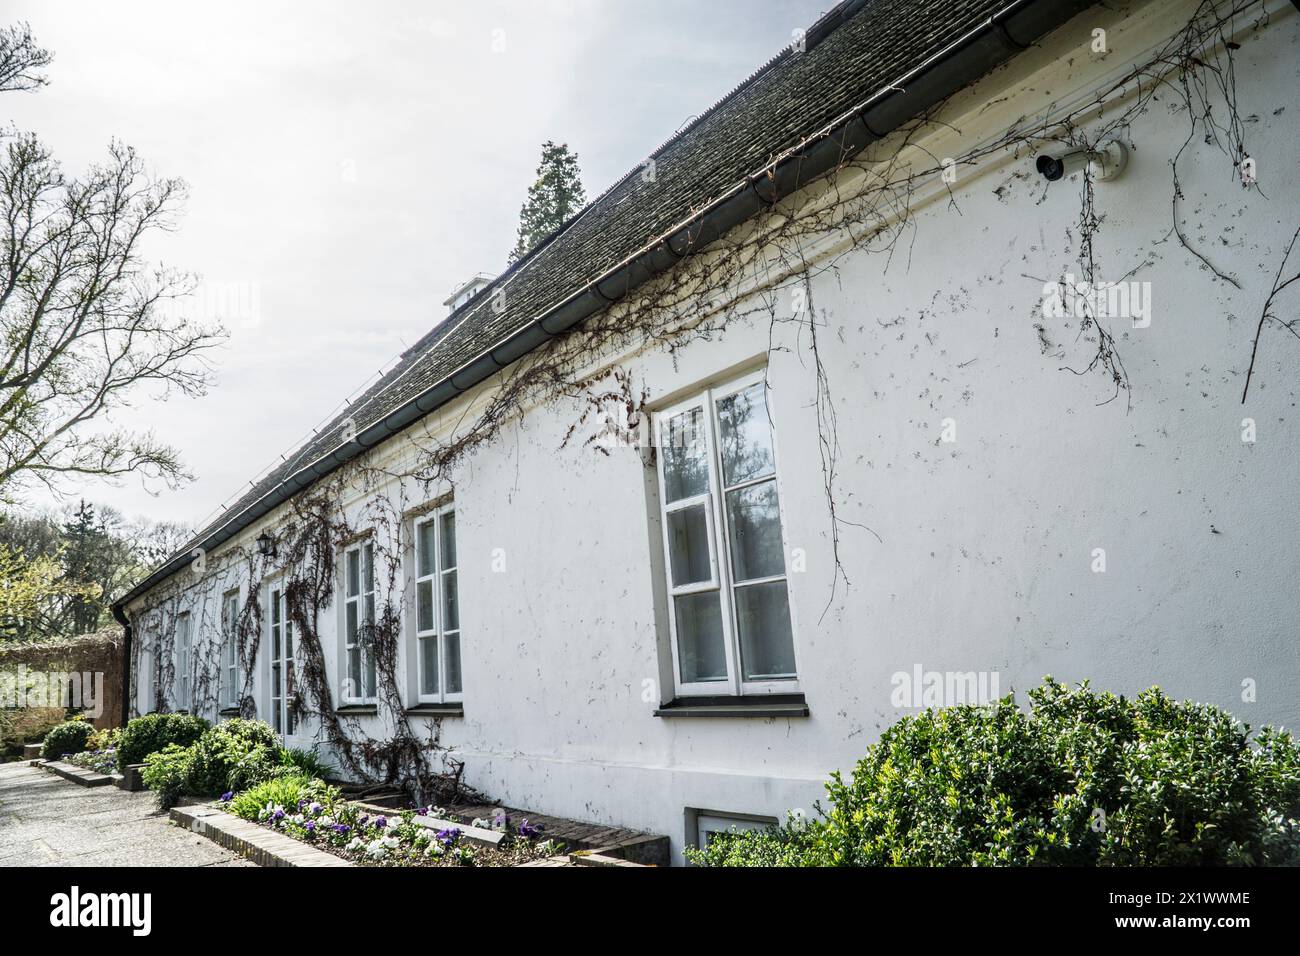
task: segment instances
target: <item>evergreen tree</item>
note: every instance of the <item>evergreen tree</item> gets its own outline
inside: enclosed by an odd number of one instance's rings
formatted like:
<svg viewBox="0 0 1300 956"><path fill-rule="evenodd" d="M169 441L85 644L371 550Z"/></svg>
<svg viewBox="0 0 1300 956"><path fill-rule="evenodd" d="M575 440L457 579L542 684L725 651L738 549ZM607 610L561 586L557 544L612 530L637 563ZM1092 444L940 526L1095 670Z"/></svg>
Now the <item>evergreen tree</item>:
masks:
<svg viewBox="0 0 1300 956"><path fill-rule="evenodd" d="M577 157L565 144L556 144L548 140L543 146L535 182L529 187L527 199L521 209L517 242L509 257L511 264L521 258L570 218L587 203Z"/></svg>

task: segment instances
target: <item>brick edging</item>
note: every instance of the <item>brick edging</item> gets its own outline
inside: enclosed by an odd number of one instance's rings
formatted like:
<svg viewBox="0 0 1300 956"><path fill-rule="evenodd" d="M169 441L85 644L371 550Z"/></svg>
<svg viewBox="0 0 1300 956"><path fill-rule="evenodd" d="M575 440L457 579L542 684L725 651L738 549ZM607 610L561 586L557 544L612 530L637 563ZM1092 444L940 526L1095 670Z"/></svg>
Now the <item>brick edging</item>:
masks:
<svg viewBox="0 0 1300 956"><path fill-rule="evenodd" d="M170 819L175 825L184 827L264 867L353 867L354 863L283 834L277 833L208 805L174 807L170 812Z"/></svg>
<svg viewBox="0 0 1300 956"><path fill-rule="evenodd" d="M85 787L93 787L104 786L115 783L120 778L115 775L99 773L81 768L71 764L59 761L42 761L34 764L50 771L60 777Z"/></svg>

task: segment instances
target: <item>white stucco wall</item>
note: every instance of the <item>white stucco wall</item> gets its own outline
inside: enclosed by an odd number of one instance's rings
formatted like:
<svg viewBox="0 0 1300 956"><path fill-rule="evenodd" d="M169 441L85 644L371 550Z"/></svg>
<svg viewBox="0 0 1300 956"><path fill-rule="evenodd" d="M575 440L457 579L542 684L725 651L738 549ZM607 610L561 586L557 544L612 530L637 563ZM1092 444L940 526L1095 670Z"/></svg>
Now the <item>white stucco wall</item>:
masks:
<svg viewBox="0 0 1300 956"><path fill-rule="evenodd" d="M466 763L466 781L510 805L668 834L680 855L686 807L778 816L813 804L830 769L850 769L867 744L905 712L891 703L892 674L914 670L995 672L1002 693L1036 686L1045 674L1129 694L1157 683L1172 695L1223 705L1251 724L1298 722L1300 606L1291 577L1300 551L1300 492L1296 483L1298 343L1277 327L1265 330L1249 402L1239 403L1255 322L1300 214L1295 111L1285 92L1297 88L1300 16L1281 3L1270 27L1237 50L1238 99L1265 194L1243 190L1223 155L1198 146L1182 164L1185 231L1242 289L1218 281L1170 237L1170 157L1186 136L1187 122L1164 96L1130 130L1134 154L1124 177L1097 187L1099 279L1117 279L1149 258L1133 279L1150 282L1153 310L1150 328L1112 327L1132 386L1131 406L1097 374L1075 376L1060 366L1087 364L1087 346L1058 323L1045 330L1055 349L1044 355L1035 329L1042 284L1073 268L1080 187L1077 178L1045 186L1027 154L962 171L955 188L960 214L943 199L918 206L910 248L893 257L850 251L813 280L813 302L824 314L822 353L838 417L840 517L874 529L841 528L841 556L851 587L834 580L805 337L769 358L767 321L735 326L719 341L691 343L673 358L653 351L623 359L656 407L737 369L768 363L787 545L807 553L808 570L789 576L796 651L810 716L802 719L668 719L652 716L664 689L664 635L655 584L658 540L639 451L619 448L607 457L561 442L579 407L539 408L468 463L456 480L466 715L443 720L442 738ZM965 118L944 135L971 142L1053 101L1094 88L1185 17L1192 4L1174 3L1089 15L952 103L948 115ZM1086 55L1090 29L1108 27L1112 54L1102 62ZM1257 441L1242 442L1241 420L1256 420ZM943 419L955 422L956 442L940 441ZM1092 571L1095 548L1105 549L1106 573ZM1243 701L1243 680L1256 682L1256 700ZM993 110L981 108L1008 91L1016 95ZM214 603L226 583L202 589ZM645 680L662 691L644 700Z"/></svg>

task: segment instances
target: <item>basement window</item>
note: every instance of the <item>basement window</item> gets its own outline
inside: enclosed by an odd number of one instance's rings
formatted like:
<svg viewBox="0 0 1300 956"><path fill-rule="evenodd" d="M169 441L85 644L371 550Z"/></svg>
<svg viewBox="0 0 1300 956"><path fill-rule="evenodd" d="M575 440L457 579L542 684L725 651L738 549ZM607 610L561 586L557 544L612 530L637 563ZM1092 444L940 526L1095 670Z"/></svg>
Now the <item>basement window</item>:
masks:
<svg viewBox="0 0 1300 956"><path fill-rule="evenodd" d="M675 687L679 697L797 693L797 674L787 588L784 541L774 439L768 412L764 376L761 371L704 392L657 414L658 472Z"/></svg>
<svg viewBox="0 0 1300 956"><path fill-rule="evenodd" d="M373 703L377 701L376 682L376 668L373 651L373 634L375 622L375 591L373 562L374 552L373 542L365 541L346 550L344 556L344 624L346 675L342 695L346 703Z"/></svg>
<svg viewBox="0 0 1300 956"><path fill-rule="evenodd" d="M449 503L416 520L413 527L414 546L415 644L418 685L417 700L422 704L440 704L463 700L455 511Z"/></svg>

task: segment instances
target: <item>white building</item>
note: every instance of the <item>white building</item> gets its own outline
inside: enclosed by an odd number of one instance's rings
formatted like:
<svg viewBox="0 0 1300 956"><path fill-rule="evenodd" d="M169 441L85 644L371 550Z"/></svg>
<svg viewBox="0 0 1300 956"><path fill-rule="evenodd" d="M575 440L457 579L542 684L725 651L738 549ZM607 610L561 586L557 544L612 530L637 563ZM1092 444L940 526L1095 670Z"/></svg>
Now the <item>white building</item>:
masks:
<svg viewBox="0 0 1300 956"><path fill-rule="evenodd" d="M241 707L368 775L410 778L414 751L384 742L437 739L422 758L508 805L670 835L676 856L705 827L811 809L830 770L849 770L881 730L916 708L1030 689L1047 674L1131 695L1149 686L1225 707L1252 725L1296 723L1300 615L1292 574L1300 551L1298 345L1280 322L1297 316L1300 282L1277 295L1251 355L1269 292L1300 269L1300 249L1284 262L1300 219L1295 105L1300 21L1293 4L1157 0L1109 5L973 0L942 4L844 3L405 355L399 366L194 542L117 604L133 635L133 709ZM1082 314L1055 295L1070 276L1104 290ZM1081 150L1060 180L1046 180L1035 161ZM1117 176L1098 151L1118 140L1128 160ZM1233 66L1236 106L1212 81Z"/></svg>

